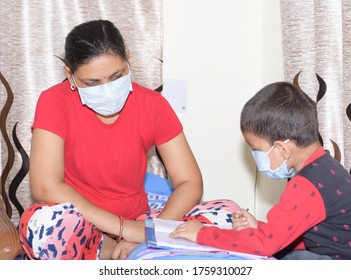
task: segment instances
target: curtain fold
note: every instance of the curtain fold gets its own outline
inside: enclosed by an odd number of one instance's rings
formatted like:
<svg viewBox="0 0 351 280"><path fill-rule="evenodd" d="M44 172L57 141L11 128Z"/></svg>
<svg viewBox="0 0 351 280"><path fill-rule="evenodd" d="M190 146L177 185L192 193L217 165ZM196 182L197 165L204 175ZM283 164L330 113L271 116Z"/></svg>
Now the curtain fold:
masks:
<svg viewBox="0 0 351 280"><path fill-rule="evenodd" d="M350 133L351 127L350 120L347 114L347 108L351 102L351 1L331 0L316 1L310 0L280 0L284 70L285 80L292 81L297 73L301 71L298 82L301 88L316 101L319 88L319 84L316 73L325 81L327 88L325 95L318 101L317 106L321 136L325 147L334 156L340 148L341 162L348 171L351 165L351 140ZM334 146L332 141L336 143L337 147Z"/></svg>
<svg viewBox="0 0 351 280"><path fill-rule="evenodd" d="M98 19L107 19L113 22L120 30L124 38L131 57L130 61L133 80L152 89L158 88L162 83L163 36L162 9L162 0L136 0L132 1L112 0L88 0L84 1L74 0L14 0L1 0L0 5L0 72L9 84L14 94L14 100L7 118L6 125L9 134L17 122L17 134L25 151L29 154L31 134L30 127L32 123L37 99L42 91L64 79L63 64L56 56L63 57L65 38L69 31L76 25L89 20ZM25 208L32 203L29 187L29 180L27 175L17 190L17 196ZM21 158L19 152L15 149L15 162L5 183L5 187L7 188L21 167ZM1 171L5 167L8 154L8 149L3 138L1 138ZM0 82L0 106L3 107L7 100L7 91L4 85ZM19 216L15 209L12 221L17 223Z"/></svg>

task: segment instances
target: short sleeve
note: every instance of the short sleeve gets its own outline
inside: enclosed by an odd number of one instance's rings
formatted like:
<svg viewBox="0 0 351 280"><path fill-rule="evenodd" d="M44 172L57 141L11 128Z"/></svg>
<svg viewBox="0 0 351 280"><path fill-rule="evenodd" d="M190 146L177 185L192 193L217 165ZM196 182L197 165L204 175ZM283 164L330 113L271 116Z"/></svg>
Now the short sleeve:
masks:
<svg viewBox="0 0 351 280"><path fill-rule="evenodd" d="M56 90L49 90L42 92L37 102L32 130L35 128L43 129L51 132L59 136L65 140L67 135L67 131L68 119L67 109L65 105L65 101L64 94Z"/></svg>
<svg viewBox="0 0 351 280"><path fill-rule="evenodd" d="M165 143L171 140L177 136L183 131L183 127L178 117L166 99L161 95L160 96L157 111L155 119L156 120L155 125L155 144L160 145Z"/></svg>

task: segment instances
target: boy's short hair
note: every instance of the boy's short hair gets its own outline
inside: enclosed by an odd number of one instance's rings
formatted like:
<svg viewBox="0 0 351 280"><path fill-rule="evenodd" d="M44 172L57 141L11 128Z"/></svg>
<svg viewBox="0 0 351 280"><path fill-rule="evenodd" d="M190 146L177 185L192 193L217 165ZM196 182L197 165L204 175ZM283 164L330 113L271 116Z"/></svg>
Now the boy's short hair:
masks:
<svg viewBox="0 0 351 280"><path fill-rule="evenodd" d="M319 140L319 134L316 104L311 98L298 87L288 82L277 82L268 85L263 88L252 97L244 106L241 115L240 124L242 133L249 132L259 137L264 138L272 144L276 141L289 139L295 141L298 146L307 146Z"/></svg>

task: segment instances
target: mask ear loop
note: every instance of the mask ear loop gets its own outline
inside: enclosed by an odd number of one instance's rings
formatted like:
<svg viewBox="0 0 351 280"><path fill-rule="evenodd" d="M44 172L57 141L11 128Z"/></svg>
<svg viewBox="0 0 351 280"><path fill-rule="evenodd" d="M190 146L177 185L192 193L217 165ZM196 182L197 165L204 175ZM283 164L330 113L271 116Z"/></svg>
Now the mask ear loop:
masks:
<svg viewBox="0 0 351 280"><path fill-rule="evenodd" d="M267 155L275 148L275 144L273 144L273 145L269 150L267 153ZM282 142L286 143L290 141L290 140L291 139L288 139Z"/></svg>
<svg viewBox="0 0 351 280"><path fill-rule="evenodd" d="M283 142L286 143L287 143L291 140L289 139L287 139ZM290 155L288 155L288 158L284 161L286 162L290 157Z"/></svg>
<svg viewBox="0 0 351 280"><path fill-rule="evenodd" d="M269 152L268 150L266 154L269 155L269 154L275 147L274 143L273 145L269 150Z"/></svg>

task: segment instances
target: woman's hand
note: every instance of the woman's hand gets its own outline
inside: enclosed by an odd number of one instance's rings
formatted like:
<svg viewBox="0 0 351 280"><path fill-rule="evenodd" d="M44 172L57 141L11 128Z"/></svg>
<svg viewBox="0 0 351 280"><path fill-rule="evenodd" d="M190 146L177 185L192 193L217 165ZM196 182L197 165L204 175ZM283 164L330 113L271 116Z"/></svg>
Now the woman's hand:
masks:
<svg viewBox="0 0 351 280"><path fill-rule="evenodd" d="M232 228L238 231L239 231L246 228L257 228L258 224L258 223L254 216L250 214L247 210L242 209L238 211L233 213L232 216L233 216L232 221Z"/></svg>
<svg viewBox="0 0 351 280"><path fill-rule="evenodd" d="M118 242L114 249L112 253L112 259L117 260L121 260L125 259L128 255L135 247L139 245L139 243L136 243L128 242L122 239L120 242Z"/></svg>
<svg viewBox="0 0 351 280"><path fill-rule="evenodd" d="M203 226L204 225L200 222L195 220L191 220L180 225L171 233L170 232L170 237L175 238L183 238L193 242L196 242L197 237L198 233Z"/></svg>
<svg viewBox="0 0 351 280"><path fill-rule="evenodd" d="M141 220L137 221L131 220L124 220L123 231L123 236L124 241L135 243L140 243L145 241L145 221Z"/></svg>
<svg viewBox="0 0 351 280"><path fill-rule="evenodd" d="M105 233L100 254L100 259L108 260L109 259L125 259L127 256L136 246L145 241L145 230L144 221L139 221L123 220L123 225L122 240L117 243L116 238L113 238ZM119 238L117 235L117 239Z"/></svg>

